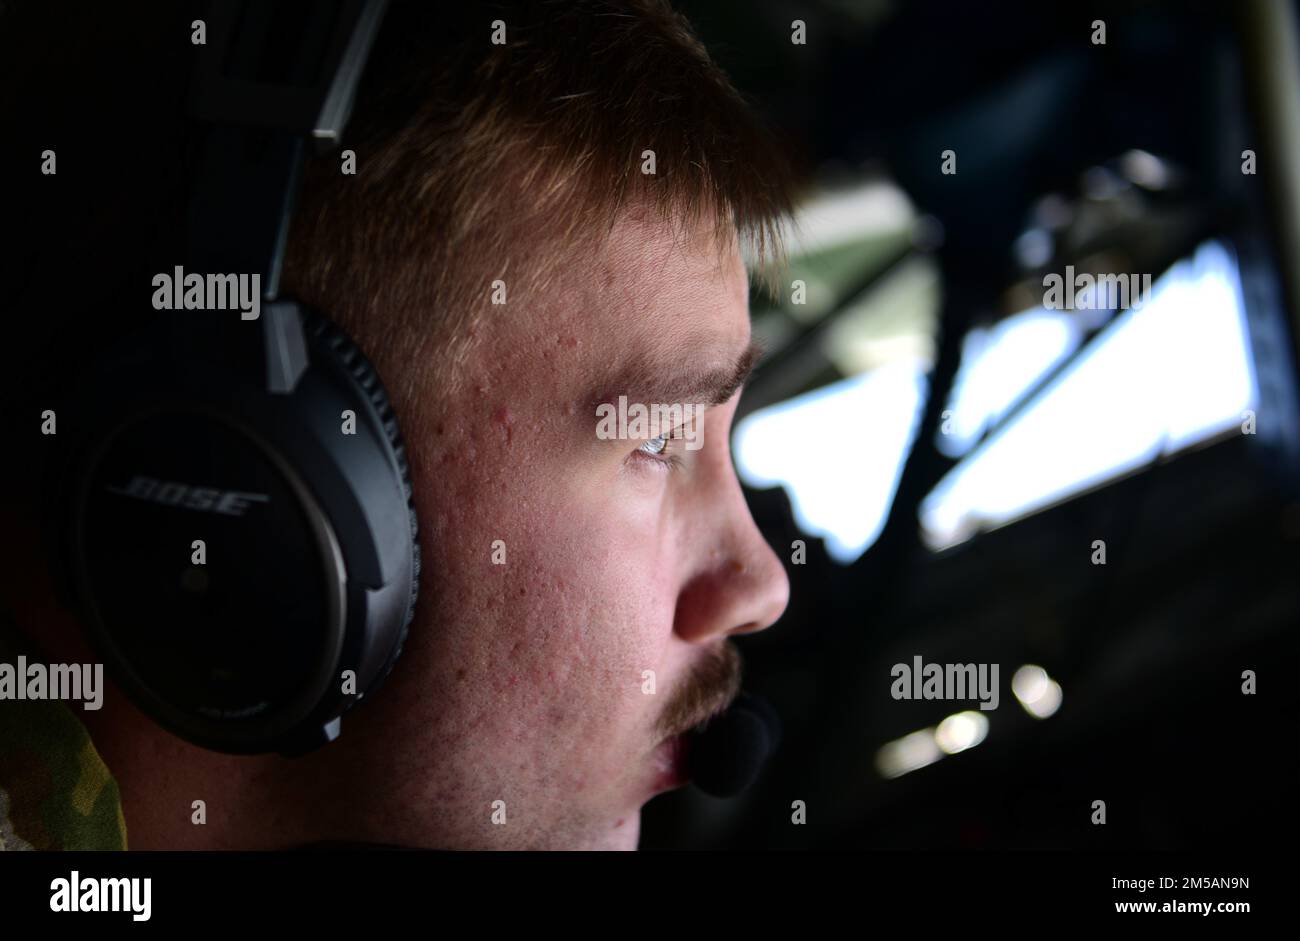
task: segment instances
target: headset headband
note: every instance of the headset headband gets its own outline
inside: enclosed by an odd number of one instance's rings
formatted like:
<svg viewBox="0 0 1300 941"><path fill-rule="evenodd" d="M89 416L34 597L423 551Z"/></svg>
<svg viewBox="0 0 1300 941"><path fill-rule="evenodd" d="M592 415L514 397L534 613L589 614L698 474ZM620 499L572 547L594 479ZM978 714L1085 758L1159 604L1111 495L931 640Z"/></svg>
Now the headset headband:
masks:
<svg viewBox="0 0 1300 941"><path fill-rule="evenodd" d="M358 84L387 5L387 0L274 0L216 0L210 4L207 44L198 48L190 105L192 117L206 127L191 205L187 263L196 271L260 273L264 297L272 301L277 296L281 261L307 143L319 155L337 146L349 118Z"/></svg>

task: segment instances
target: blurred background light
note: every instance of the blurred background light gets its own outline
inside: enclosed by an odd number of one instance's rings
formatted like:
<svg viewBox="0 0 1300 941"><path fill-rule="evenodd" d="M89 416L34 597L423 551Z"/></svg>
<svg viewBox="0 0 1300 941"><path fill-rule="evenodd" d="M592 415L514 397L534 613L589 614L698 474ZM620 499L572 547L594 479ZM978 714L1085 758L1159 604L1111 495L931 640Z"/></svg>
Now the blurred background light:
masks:
<svg viewBox="0 0 1300 941"><path fill-rule="evenodd" d="M968 710L947 717L935 727L923 729L881 746L876 755L875 766L882 777L889 779L896 778L929 765L948 755L956 754L980 744L987 736L989 725L987 717L981 712Z"/></svg>
<svg viewBox="0 0 1300 941"><path fill-rule="evenodd" d="M1059 709L1062 698L1062 691L1060 685L1048 675L1044 668L1034 665L1024 665L1016 671L1012 679L1012 691L1026 712L1037 718L1047 718Z"/></svg>
<svg viewBox="0 0 1300 941"><path fill-rule="evenodd" d="M934 728L927 728L886 744L879 749L876 760L877 771L885 778L896 778L937 761L945 755L935 742Z"/></svg>
<svg viewBox="0 0 1300 941"><path fill-rule="evenodd" d="M987 717L980 712L967 710L945 718L936 729L934 736L936 745L947 754L955 754L980 744L986 737L989 725Z"/></svg>

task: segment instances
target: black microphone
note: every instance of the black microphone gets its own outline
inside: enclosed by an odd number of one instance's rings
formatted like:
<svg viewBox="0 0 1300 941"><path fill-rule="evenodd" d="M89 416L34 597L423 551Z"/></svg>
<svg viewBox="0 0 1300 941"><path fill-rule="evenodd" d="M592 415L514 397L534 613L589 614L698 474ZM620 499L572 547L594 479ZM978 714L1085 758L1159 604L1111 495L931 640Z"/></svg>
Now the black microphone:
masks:
<svg viewBox="0 0 1300 941"><path fill-rule="evenodd" d="M751 693L741 692L727 710L690 733L688 757L692 782L705 793L717 797L730 797L742 792L754 782L764 764L777 747L781 737L781 722L774 708L765 700Z"/></svg>

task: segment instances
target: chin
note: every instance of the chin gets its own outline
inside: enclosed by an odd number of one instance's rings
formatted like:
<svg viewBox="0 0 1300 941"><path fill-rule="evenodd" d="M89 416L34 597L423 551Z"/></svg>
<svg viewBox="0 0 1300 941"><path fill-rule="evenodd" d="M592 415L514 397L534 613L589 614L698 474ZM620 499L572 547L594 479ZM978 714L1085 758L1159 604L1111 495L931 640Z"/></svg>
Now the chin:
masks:
<svg viewBox="0 0 1300 941"><path fill-rule="evenodd" d="M636 851L639 841L641 819L639 807L615 817L599 842L593 849L609 851Z"/></svg>
<svg viewBox="0 0 1300 941"><path fill-rule="evenodd" d="M614 843L610 848L614 850L625 851L634 851L638 848L640 825L640 813L638 809L629 817L623 818L624 823L610 834Z"/></svg>

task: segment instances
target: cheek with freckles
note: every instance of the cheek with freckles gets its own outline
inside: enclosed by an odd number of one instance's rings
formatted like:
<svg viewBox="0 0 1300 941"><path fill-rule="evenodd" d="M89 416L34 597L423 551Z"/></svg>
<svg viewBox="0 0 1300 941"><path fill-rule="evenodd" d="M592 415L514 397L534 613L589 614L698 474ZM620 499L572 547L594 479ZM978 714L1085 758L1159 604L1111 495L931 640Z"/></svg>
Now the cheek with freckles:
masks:
<svg viewBox="0 0 1300 941"><path fill-rule="evenodd" d="M547 773L552 786L594 787L593 782L617 780L628 762L651 744L647 739L664 697L642 693L643 671L654 670L661 693L665 691L675 600L668 540L653 511L641 507L642 494L624 488L614 465L598 462L588 471L514 413L508 440L490 421L482 434L466 442L476 455L475 468L461 466L474 499L457 500L454 472L441 478L453 505L444 511L444 531L459 545L477 545L479 553L446 552L439 578L449 647L474 677L479 719L475 735L501 744L513 761ZM506 565L493 565L491 547L497 539L505 545ZM488 487L482 484L487 466L499 468Z"/></svg>
<svg viewBox="0 0 1300 941"><path fill-rule="evenodd" d="M578 496L555 505L544 520L517 520L506 543L512 547L511 563L498 579L503 589L495 612L499 630L492 645L492 660L500 666L495 679L498 696L534 696L547 707L532 716L555 728L570 727L584 734L609 726L614 716L643 707L640 685L643 670L659 668L672 630L673 596L661 570L655 545L613 513Z"/></svg>

